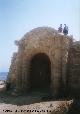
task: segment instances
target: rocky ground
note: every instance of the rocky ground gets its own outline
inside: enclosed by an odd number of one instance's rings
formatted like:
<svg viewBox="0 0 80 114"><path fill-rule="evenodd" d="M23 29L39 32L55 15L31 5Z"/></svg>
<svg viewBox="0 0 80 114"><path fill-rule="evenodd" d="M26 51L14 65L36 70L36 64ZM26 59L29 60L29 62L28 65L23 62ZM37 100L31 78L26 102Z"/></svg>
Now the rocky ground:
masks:
<svg viewBox="0 0 80 114"><path fill-rule="evenodd" d="M10 104L0 103L0 114L67 114L69 109L69 107L71 103L71 101L53 101L49 102L44 102L36 103L28 105L24 105L20 106Z"/></svg>
<svg viewBox="0 0 80 114"><path fill-rule="evenodd" d="M41 103L41 97L38 96L37 98L34 93L31 95L16 96L8 95L10 94L4 91L6 91L5 84L3 81L0 81L0 114L67 114L73 102L73 100L66 101L68 100L62 101L47 101L43 102L43 100ZM37 93L37 95L39 94L41 93Z"/></svg>

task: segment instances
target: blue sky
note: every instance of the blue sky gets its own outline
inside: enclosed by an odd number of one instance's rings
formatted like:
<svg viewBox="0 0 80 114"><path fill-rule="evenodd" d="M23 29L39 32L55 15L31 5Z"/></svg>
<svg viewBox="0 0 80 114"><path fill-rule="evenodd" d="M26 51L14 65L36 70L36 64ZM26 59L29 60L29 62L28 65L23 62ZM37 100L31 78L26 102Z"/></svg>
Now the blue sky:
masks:
<svg viewBox="0 0 80 114"><path fill-rule="evenodd" d="M79 33L80 25L80 21L79 23L80 17L79 13L80 9L80 0L0 0L0 71L8 71L10 64L12 55L17 49L18 48L14 45L14 41L17 40L19 40L24 34L33 28L41 26L50 26L57 29L60 23L64 24L66 23L69 27L69 33L73 35L76 40L79 40L80 38L80 31Z"/></svg>

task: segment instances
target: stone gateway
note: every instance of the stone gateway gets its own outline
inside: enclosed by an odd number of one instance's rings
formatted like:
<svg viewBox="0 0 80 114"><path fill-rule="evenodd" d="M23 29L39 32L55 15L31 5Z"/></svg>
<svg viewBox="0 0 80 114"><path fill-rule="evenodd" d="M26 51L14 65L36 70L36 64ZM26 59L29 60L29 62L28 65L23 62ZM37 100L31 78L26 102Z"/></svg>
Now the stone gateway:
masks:
<svg viewBox="0 0 80 114"><path fill-rule="evenodd" d="M80 91L80 42L73 42L73 38L70 36L63 35L59 33L58 32L58 31L50 27L38 27L40 28L36 28L24 35L22 39L19 41L15 41L15 43L18 47L18 52L13 54L12 60L7 79L7 81L11 83L11 87L12 87L14 91L15 88L17 92L28 92L28 91L40 89L47 88L50 90L51 90L53 96L59 96L62 92L63 94L67 91L72 91L76 92Z"/></svg>

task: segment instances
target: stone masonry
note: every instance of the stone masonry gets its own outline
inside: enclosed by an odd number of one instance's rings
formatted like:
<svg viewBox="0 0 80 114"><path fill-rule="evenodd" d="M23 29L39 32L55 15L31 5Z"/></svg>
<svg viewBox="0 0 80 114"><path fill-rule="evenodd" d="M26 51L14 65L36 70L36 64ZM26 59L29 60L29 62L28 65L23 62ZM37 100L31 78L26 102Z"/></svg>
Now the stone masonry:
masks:
<svg viewBox="0 0 80 114"><path fill-rule="evenodd" d="M7 81L11 83L11 85L15 88L17 92L28 92L28 91L31 87L31 71L32 73L31 67L32 64L31 61L36 58L35 57L36 55L39 61L39 58L42 62L43 59L46 63L47 65L47 61L50 61L50 72L49 76L51 77L50 84L50 86L53 96L59 95L59 92L62 91L66 91L66 88L72 89L73 91L76 89L80 90L80 77L79 79L80 73L80 43L76 42L74 44L72 37L60 34L58 31L50 27L38 27L40 28L36 28L24 35L22 39L19 41L15 41L15 43L18 47L18 52L13 54L13 56L7 79ZM38 68L36 68L40 65L36 65L38 64L38 62L35 62L37 60L34 60L34 62L33 66L37 67L33 70L33 74L37 74ZM38 73L46 73L44 72L48 71L43 68L44 71L41 71ZM40 75L40 76L45 77L44 83L47 79L44 75ZM39 79L36 77L35 76L32 80L32 84L34 79ZM40 54L41 56L39 57L38 55ZM37 69L35 72L34 71L36 69ZM35 81L36 82L40 80ZM41 80L40 81L42 84ZM47 68L49 68L48 66ZM41 68L39 69L41 70ZM41 62L40 63L42 64ZM47 76L47 73L46 74ZM37 87L37 84L36 85Z"/></svg>

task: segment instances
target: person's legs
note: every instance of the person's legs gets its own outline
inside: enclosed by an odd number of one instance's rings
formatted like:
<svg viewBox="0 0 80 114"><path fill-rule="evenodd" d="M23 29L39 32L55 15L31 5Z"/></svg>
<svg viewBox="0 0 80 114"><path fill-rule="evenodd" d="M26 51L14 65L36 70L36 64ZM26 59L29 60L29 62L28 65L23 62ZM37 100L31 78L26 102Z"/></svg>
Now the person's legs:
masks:
<svg viewBox="0 0 80 114"><path fill-rule="evenodd" d="M68 31L67 30L63 30L63 34L66 35L68 34Z"/></svg>
<svg viewBox="0 0 80 114"><path fill-rule="evenodd" d="M66 34L66 30L64 28L63 32L64 36Z"/></svg>

